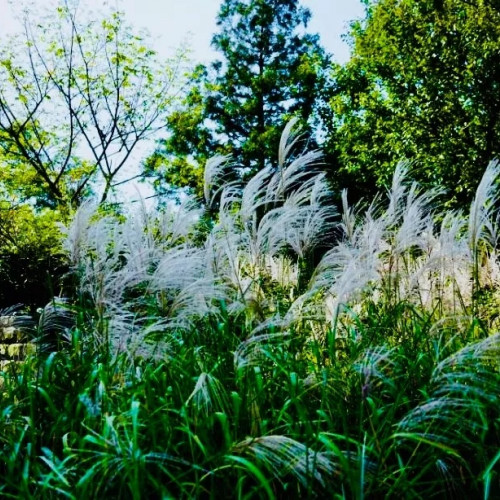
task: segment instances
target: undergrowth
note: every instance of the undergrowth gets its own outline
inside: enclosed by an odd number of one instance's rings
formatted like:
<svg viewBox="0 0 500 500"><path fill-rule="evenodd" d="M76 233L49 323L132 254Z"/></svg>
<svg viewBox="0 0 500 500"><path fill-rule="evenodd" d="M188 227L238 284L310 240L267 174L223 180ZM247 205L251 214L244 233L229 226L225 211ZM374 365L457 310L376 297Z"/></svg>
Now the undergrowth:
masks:
<svg viewBox="0 0 500 500"><path fill-rule="evenodd" d="M491 498L499 497L500 435L500 336L497 332L500 270L497 251L495 208L498 164L489 165L468 214L441 211L439 192L424 192L408 181L405 167L399 167L388 193L367 206L350 207L345 193L341 214L336 214L323 176L316 171L319 153L297 153L299 137L290 123L282 136L278 164L264 169L244 185L225 182L229 159L217 157L206 166L204 206L189 201L168 210L148 212L145 208L125 218L99 215L92 203L82 206L67 233L67 251L80 285L77 295L67 302L55 301L43 311L38 325L31 328L38 339L38 352L2 373L0 428L0 495L5 498ZM217 214L214 224L206 224L206 210Z"/></svg>

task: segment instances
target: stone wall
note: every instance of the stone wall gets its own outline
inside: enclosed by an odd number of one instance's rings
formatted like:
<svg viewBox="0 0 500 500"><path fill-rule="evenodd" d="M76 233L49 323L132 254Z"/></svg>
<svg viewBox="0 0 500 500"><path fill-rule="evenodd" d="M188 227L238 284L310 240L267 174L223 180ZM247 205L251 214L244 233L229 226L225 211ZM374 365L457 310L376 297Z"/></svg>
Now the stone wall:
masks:
<svg viewBox="0 0 500 500"><path fill-rule="evenodd" d="M36 352L36 345L30 341L27 334L21 329L15 325L16 321L16 316L0 316L0 370L2 370L11 363L22 361L26 355Z"/></svg>

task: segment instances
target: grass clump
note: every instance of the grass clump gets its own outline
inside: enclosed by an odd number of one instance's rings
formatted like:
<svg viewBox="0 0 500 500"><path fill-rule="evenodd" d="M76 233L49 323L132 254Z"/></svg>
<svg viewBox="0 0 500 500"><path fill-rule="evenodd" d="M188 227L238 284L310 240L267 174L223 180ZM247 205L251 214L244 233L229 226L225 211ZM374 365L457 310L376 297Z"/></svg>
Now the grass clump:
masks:
<svg viewBox="0 0 500 500"><path fill-rule="evenodd" d="M205 208L188 202L171 211L149 212L144 209L121 220L95 215L95 206L83 205L67 232L67 250L80 283L77 300L48 309L37 331L40 338L39 352L2 374L0 445L1 495L7 498L213 498L219 496L242 498L423 498L493 498L499 494L500 406L500 340L497 315L499 270L494 212L499 165L489 165L469 214L439 211L439 192L424 192L408 181L405 167L398 168L389 192L366 208L349 207L346 194L340 216L332 206L327 185L316 167L320 158L316 152L291 155L298 145L292 122L283 133L278 165L265 168L244 185L224 182L228 158L217 158L206 167ZM198 231L204 208L218 213L213 224Z"/></svg>

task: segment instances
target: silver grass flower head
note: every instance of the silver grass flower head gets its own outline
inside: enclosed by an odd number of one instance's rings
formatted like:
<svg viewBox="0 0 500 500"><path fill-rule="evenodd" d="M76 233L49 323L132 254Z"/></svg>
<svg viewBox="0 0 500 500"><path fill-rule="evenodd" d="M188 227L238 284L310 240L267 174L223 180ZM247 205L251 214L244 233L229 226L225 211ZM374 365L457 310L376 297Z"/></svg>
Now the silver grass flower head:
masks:
<svg viewBox="0 0 500 500"><path fill-rule="evenodd" d="M462 440L465 431L472 436L480 429L484 430L484 414L488 407L495 410L498 416L498 375L500 368L500 334L495 334L475 343L466 346L443 360L436 366L431 379L433 389L428 400L409 412L398 424L398 430L414 433L421 433L423 437L440 442L455 442L458 434ZM467 411L467 418L459 418L462 413Z"/></svg>
<svg viewBox="0 0 500 500"><path fill-rule="evenodd" d="M355 207L350 207L348 201L348 194L346 189L341 191L342 209L342 213L340 227L342 230L346 239L350 241L353 239L358 216L358 212Z"/></svg>
<svg viewBox="0 0 500 500"><path fill-rule="evenodd" d="M306 488L311 482L317 482L320 486L325 486L325 479L338 471L337 465L332 456L318 453L307 446L291 438L281 435L270 435L254 438L249 438L233 446L232 453L241 454L252 457L264 466L278 478L291 474Z"/></svg>
<svg viewBox="0 0 500 500"><path fill-rule="evenodd" d="M210 207L212 206L215 198L224 186L224 180L227 175L227 171L229 164L230 156L226 155L217 155L207 160L204 171L204 193L205 203Z"/></svg>
<svg viewBox="0 0 500 500"><path fill-rule="evenodd" d="M280 332L278 333L268 333L252 335L247 339L240 343L234 354L234 361L236 369L240 370L247 367L258 365L261 366L264 360L269 359L268 352L275 345L283 345L283 342L291 338L291 334L288 332Z"/></svg>
<svg viewBox="0 0 500 500"><path fill-rule="evenodd" d="M75 265L79 263L87 251L87 234L92 218L96 213L98 205L94 200L89 199L81 204L74 215L71 222L68 227L60 227L65 237L63 241L63 247L68 252L71 262Z"/></svg>
<svg viewBox="0 0 500 500"><path fill-rule="evenodd" d="M394 251L400 254L413 247L418 247L421 242L421 238L422 234L429 225L431 218L431 203L439 194L439 190L430 190L419 193L418 189L416 184L412 184L409 190L404 204L402 208L401 221L395 235Z"/></svg>
<svg viewBox="0 0 500 500"><path fill-rule="evenodd" d="M389 204L385 216L387 220L387 224L390 226L396 224L400 218L403 204L408 191L407 183L408 173L408 164L401 162L397 165L393 175L391 187L388 193Z"/></svg>
<svg viewBox="0 0 500 500"><path fill-rule="evenodd" d="M492 161L489 164L479 184L473 201L470 208L469 216L468 233L470 245L473 252L477 247L479 242L484 236L490 243L495 240L492 222L492 217L499 195L497 187L497 183L500 172L500 165L498 161Z"/></svg>
<svg viewBox="0 0 500 500"><path fill-rule="evenodd" d="M285 167L285 163L289 156L291 152L301 138L301 128L297 126L298 118L294 117L287 123L281 135L279 146L278 159L278 164L280 169L283 169Z"/></svg>
<svg viewBox="0 0 500 500"><path fill-rule="evenodd" d="M239 211L239 215L244 223L251 221L254 217L258 208L274 201L274 197L269 195L268 190L271 183L273 172L271 167L265 167L250 179L243 189L241 199L241 205Z"/></svg>
<svg viewBox="0 0 500 500"><path fill-rule="evenodd" d="M191 406L195 412L201 414L204 418L208 418L214 412L219 411L227 413L229 408L228 399L225 387L218 379L211 374L203 371L198 377L194 389L186 401L186 406Z"/></svg>
<svg viewBox="0 0 500 500"><path fill-rule="evenodd" d="M153 216L155 221L155 225L158 229L162 240L169 246L176 244L181 243L188 238L201 218L203 211L196 201L188 197L181 201L180 205L168 205L165 210L157 211Z"/></svg>

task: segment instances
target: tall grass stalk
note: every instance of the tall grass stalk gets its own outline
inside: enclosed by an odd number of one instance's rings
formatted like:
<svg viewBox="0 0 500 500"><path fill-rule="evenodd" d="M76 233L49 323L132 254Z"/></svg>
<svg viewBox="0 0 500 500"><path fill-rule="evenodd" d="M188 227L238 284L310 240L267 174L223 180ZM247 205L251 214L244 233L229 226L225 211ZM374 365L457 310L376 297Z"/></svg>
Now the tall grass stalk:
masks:
<svg viewBox="0 0 500 500"><path fill-rule="evenodd" d="M498 164L490 164L468 214L449 212L440 207L441 192L422 190L410 181L407 167L398 166L391 188L367 207L350 207L344 193L340 216L331 204L331 194L323 175L318 171L319 153L299 151L300 135L292 121L283 132L277 164L266 167L245 184L231 177L229 158L219 157L208 164L205 176L205 206L189 200L161 211L142 208L121 218L103 215L90 203L82 205L67 232L67 250L79 285L74 297L49 305L29 328L41 347L22 363L2 364L0 398L0 496L7 498L213 498L219 495L240 498L462 498L494 498L499 495L500 404L498 390L500 380L498 320L500 266L495 243ZM200 228L208 213L216 215L212 224Z"/></svg>

